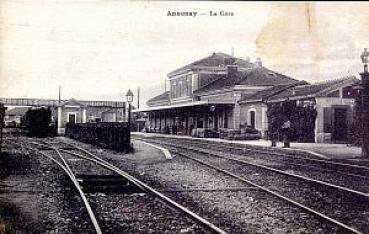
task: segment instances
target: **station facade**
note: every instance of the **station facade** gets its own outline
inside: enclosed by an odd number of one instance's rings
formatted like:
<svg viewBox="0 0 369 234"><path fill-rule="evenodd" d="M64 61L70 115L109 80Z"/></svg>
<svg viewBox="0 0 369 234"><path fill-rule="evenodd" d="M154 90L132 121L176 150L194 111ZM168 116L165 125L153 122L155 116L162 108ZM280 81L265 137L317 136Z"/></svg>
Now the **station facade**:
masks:
<svg viewBox="0 0 369 234"><path fill-rule="evenodd" d="M148 126L158 132L163 132L168 131L189 135L194 128L208 128L216 130L223 128L228 129L239 129L241 125L246 126L250 126L262 130L267 128L266 108L245 110L239 102L245 97L266 89L270 88L276 85L296 83L297 80L270 70L263 66L260 60L254 63L222 53L213 53L212 55L194 62L171 72L168 75L169 90L151 99L147 102L148 108L140 111L148 113L149 119ZM261 119L263 125L259 126L257 119Z"/></svg>
<svg viewBox="0 0 369 234"><path fill-rule="evenodd" d="M246 60L222 53L215 53L211 55L170 72L167 76L168 90L154 97L147 101L148 108L136 110L147 114L148 118L146 125L152 132L174 134L191 135L192 129L201 128L212 129L216 131L220 129L239 129L245 125L259 130L263 137L267 137L268 125L267 111L269 103L280 102L291 99L303 104L309 103L315 107L318 112L315 129L315 142L330 142L339 137L338 131L343 130L352 122L353 116L354 97L350 95L351 89L358 81L354 76L322 83L310 84L304 81L300 81L271 70L263 66L259 59L253 63Z"/></svg>

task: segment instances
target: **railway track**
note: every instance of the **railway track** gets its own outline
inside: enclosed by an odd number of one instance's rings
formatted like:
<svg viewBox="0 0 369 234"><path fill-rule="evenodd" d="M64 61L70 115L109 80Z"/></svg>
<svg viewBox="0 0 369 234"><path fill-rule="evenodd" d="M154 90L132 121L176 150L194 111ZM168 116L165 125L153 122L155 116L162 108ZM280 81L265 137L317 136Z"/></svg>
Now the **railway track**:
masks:
<svg viewBox="0 0 369 234"><path fill-rule="evenodd" d="M357 172L361 170L365 174L369 174L369 166L353 163L342 162L342 160L331 160L319 158L315 156L313 159L310 155L308 156L296 155L292 154L288 154L284 152L277 152L274 150L279 148L264 147L261 149L258 147L250 145L244 145L236 143L225 143L221 143L201 138L172 138L161 136L140 137L134 136L133 139L159 139L169 141L179 141L184 142L190 144L194 144L205 147L211 147L216 149L225 150L232 153L240 153L249 156L254 154L261 155L265 155L274 157L279 158L283 158L300 160L304 162L314 163L319 163L319 165L335 166L344 170L352 170Z"/></svg>
<svg viewBox="0 0 369 234"><path fill-rule="evenodd" d="M225 234L226 232L216 226L158 191L122 170L92 153L77 146L59 142L35 141L22 142L21 144L11 140L6 143L23 147L47 158L51 160L59 166L68 176L71 182L76 189L84 204L95 233L110 233L123 232L130 233L143 232L142 228L133 227L122 224L119 228L114 220L114 215L118 216L122 216L128 215L125 213L121 214L113 212L119 212L115 206L122 203L134 207L129 209L133 214L139 213L140 209L149 209L147 213L153 214L159 216L149 222L151 225L164 226L170 230L166 222L178 227L171 232L179 233L181 228L187 229L191 228L197 233L221 233ZM97 193L91 194L86 191L89 186L83 183L94 178L99 170L103 175L107 176L111 179L113 174L127 182L140 190L142 195L137 196L133 199L128 197L122 197L130 200L125 203L120 195L110 196L106 195L102 196ZM137 201L141 202L139 207L133 203ZM167 229L156 230L160 232L168 231ZM115 230L111 229L110 225L115 225ZM140 216L133 219L140 219ZM127 213L127 207L124 207ZM160 215L160 211L164 211ZM124 220L124 216L120 220ZM96 183L96 180L91 183Z"/></svg>
<svg viewBox="0 0 369 234"><path fill-rule="evenodd" d="M352 190L358 191L361 193L369 195L369 167L359 165L336 162L328 160L304 157L300 156L284 154L276 152L251 149L244 146L233 146L222 144L184 139L156 138L153 139L161 140L165 139L166 143L178 141L185 143L188 146L198 147L203 149L207 149L211 152L225 152L232 155L232 158L235 158L260 165L273 168L282 171L286 171L304 177L314 178L315 180L324 182L342 187L346 187Z"/></svg>
<svg viewBox="0 0 369 234"><path fill-rule="evenodd" d="M211 151L198 147L190 146L184 142L176 139L176 143L170 142L166 138L166 142L151 139L141 139L154 144L159 144L166 147L174 153L216 170L221 171L229 176L231 176L251 185L255 186L272 195L317 216L327 222L332 223L344 229L348 233L369 233L369 228L366 221L369 214L368 195L364 193L352 189L305 177L298 176L261 165L238 159L231 158L229 153Z"/></svg>

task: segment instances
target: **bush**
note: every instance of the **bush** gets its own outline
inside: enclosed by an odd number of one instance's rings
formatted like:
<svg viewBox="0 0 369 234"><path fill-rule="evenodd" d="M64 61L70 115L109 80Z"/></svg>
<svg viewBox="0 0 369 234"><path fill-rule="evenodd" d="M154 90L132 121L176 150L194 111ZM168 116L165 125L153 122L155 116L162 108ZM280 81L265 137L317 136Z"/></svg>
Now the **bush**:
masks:
<svg viewBox="0 0 369 234"><path fill-rule="evenodd" d="M315 142L314 135L315 123L317 112L314 107L310 106L297 106L295 101L286 101L285 102L269 104L267 114L269 125L268 130L269 134L269 138L277 137L276 138L283 136L281 127L287 118L291 123L291 129L290 140L300 142Z"/></svg>

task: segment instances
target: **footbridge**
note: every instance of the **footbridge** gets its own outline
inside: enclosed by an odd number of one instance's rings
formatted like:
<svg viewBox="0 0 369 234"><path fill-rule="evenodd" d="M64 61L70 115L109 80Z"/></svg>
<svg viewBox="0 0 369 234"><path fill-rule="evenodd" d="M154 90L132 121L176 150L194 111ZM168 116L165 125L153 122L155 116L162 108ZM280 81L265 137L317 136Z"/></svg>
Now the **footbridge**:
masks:
<svg viewBox="0 0 369 234"><path fill-rule="evenodd" d="M38 107L43 106L56 107L60 104L69 100L63 100L49 99L27 98L1 98L0 96L0 103L2 103L7 106L29 106ZM78 100L78 102L86 106L87 107L106 107L121 108L125 108L125 102L113 101L92 101Z"/></svg>

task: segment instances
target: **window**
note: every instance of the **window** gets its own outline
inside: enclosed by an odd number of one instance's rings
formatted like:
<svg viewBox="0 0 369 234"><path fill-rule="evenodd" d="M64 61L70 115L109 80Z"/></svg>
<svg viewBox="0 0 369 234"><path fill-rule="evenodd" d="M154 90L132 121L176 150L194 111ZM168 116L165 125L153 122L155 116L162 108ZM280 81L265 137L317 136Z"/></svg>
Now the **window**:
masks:
<svg viewBox="0 0 369 234"><path fill-rule="evenodd" d="M187 94L189 97L192 93L192 79L191 75L188 75L186 79L187 83Z"/></svg>
<svg viewBox="0 0 369 234"><path fill-rule="evenodd" d="M192 75L186 75L171 81L171 87L170 89L171 93L170 95L173 99L181 97L190 96L192 95Z"/></svg>
<svg viewBox="0 0 369 234"><path fill-rule="evenodd" d="M178 96L176 97L181 97L182 95L182 81L179 81L178 90Z"/></svg>
<svg viewBox="0 0 369 234"><path fill-rule="evenodd" d="M171 81L171 91L170 89L171 94L171 98L175 98L176 96L176 82L175 81Z"/></svg>

